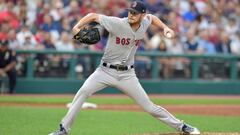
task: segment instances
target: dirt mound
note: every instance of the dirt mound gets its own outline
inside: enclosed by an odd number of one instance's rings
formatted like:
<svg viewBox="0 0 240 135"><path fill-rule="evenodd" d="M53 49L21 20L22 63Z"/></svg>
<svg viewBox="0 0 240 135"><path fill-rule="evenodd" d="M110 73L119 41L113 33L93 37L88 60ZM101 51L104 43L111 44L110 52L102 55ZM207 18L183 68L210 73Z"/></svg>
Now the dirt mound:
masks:
<svg viewBox="0 0 240 135"><path fill-rule="evenodd" d="M203 133L200 135L240 135L240 133L216 133L213 132L209 133ZM150 134L144 133L146 134L137 134L140 135L182 135L184 134L176 133L158 133Z"/></svg>
<svg viewBox="0 0 240 135"><path fill-rule="evenodd" d="M203 115L211 115L230 116L239 116L240 112L240 105L165 105L161 106L163 107L172 113L192 114ZM120 110L137 111L144 111L137 105L99 105L99 109L108 110Z"/></svg>

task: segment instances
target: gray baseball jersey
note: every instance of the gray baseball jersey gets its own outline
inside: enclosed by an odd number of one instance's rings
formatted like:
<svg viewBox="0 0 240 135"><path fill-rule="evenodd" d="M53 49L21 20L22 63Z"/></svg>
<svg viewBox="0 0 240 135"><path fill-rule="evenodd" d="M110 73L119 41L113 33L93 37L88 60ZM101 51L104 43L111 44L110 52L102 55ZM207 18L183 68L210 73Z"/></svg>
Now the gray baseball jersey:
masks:
<svg viewBox="0 0 240 135"><path fill-rule="evenodd" d="M68 112L62 120L61 123L65 129L69 130L75 118L78 111L80 110L83 103L88 97L94 93L103 89L110 86L116 88L120 90L136 101L144 110L159 120L176 129L180 131L184 123L172 115L166 110L163 107L153 104L149 98L139 82L138 78L136 76L134 68L129 69L124 71L118 71L118 70L103 66L101 63L100 66L96 69L94 73L89 76L77 93L74 98L72 102L72 106L70 107ZM139 28L136 32L134 32L128 22L127 18L107 17L109 16L100 15L100 24L108 30L110 34L108 40L104 55L102 61L113 65L115 64L134 65L134 56L136 52L138 45L139 40L143 38L144 34L151 23L151 17L146 17L143 19Z"/></svg>
<svg viewBox="0 0 240 135"><path fill-rule="evenodd" d="M144 35L151 23L151 19L150 17L146 17L143 19L139 28L136 32L133 31L129 23L128 22L128 18L123 18L104 16L106 15L100 15L100 23L109 33L108 41L106 47L105 52L103 56L102 61L113 64L133 65L134 63L134 57L138 47L140 40L143 39Z"/></svg>

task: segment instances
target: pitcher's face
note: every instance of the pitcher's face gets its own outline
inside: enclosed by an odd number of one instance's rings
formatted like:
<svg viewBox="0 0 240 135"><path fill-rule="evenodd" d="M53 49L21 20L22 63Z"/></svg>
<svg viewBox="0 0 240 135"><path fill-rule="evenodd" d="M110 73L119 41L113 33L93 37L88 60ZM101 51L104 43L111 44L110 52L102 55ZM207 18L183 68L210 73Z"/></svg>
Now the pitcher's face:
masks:
<svg viewBox="0 0 240 135"><path fill-rule="evenodd" d="M143 14L132 11L129 11L128 14L128 20L129 24L136 24L141 22Z"/></svg>

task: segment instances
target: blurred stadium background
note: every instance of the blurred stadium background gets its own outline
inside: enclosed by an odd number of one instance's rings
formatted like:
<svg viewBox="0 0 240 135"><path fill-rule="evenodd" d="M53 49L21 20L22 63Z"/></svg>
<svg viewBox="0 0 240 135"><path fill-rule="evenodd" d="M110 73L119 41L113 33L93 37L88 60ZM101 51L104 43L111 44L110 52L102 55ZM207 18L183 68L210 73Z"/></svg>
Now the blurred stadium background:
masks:
<svg viewBox="0 0 240 135"><path fill-rule="evenodd" d="M174 40L165 39L162 35L161 30L151 27L146 35L139 48L136 60L136 72L147 92L152 93L169 93L214 94L240 94L240 76L239 72L240 64L240 8L238 0L145 0L149 13L154 14L176 31L177 35ZM101 42L91 46L75 44L72 40L71 29L78 20L89 12L95 12L113 16L126 17L128 12L124 9L129 5L130 1L126 0L92 0L0 0L0 39L8 39L10 43L9 47L17 52L17 63L16 67L18 78L16 93L75 93L84 81L94 70L98 65L107 40L108 32L101 28ZM2 92L6 91L7 87L6 79L1 79ZM102 92L105 93L116 93L119 92L110 88Z"/></svg>
<svg viewBox="0 0 240 135"><path fill-rule="evenodd" d="M239 0L145 0L150 14L154 14L176 31L177 35L174 40L165 39L161 34L161 30L151 27L142 42L137 53L135 67L136 73L147 93L151 93L150 97L153 102L164 107L179 118L196 126L206 135L240 135L240 100L239 96L240 92L240 4ZM95 69L99 63L109 34L101 27L101 42L91 46L75 44L72 40L71 29L78 20L89 12L95 12L115 16L123 17L127 16L126 8L130 4L130 0L0 0L0 40L8 39L9 47L17 52L17 79L16 94L1 94L9 91L8 77L0 77L0 135L40 135L47 134L58 128L59 121L67 111L66 104L71 102L73 97L84 81ZM154 135L160 133L164 134L175 131L151 117L136 106L134 101L127 97L120 94L116 89L109 88L100 92L112 94L97 94L88 99L87 102L96 103L99 109L94 110L82 110L71 130L71 134L98 135L134 135L139 134ZM201 94L214 94L212 95L199 95ZM66 93L59 95L55 93Z"/></svg>

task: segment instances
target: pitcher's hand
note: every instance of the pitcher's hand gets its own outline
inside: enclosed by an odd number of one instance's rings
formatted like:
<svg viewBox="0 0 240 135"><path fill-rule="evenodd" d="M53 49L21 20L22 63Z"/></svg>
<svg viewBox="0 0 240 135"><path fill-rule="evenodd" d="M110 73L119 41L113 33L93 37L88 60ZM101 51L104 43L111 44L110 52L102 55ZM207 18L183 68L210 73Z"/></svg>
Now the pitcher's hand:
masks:
<svg viewBox="0 0 240 135"><path fill-rule="evenodd" d="M164 36L170 39L171 37L172 39L175 35L174 31L171 29L167 27L165 28L164 29Z"/></svg>

